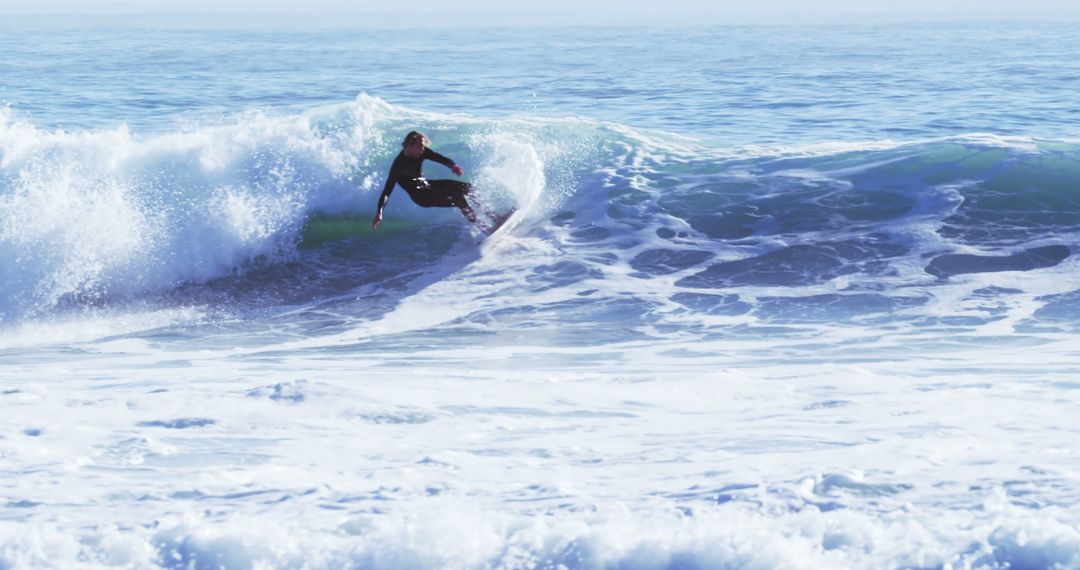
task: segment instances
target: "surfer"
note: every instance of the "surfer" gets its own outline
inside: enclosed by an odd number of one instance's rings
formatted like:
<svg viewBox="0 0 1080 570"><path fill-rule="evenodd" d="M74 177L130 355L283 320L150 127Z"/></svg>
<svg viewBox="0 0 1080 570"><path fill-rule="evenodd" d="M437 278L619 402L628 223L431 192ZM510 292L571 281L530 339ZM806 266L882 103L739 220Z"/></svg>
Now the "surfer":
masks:
<svg viewBox="0 0 1080 570"><path fill-rule="evenodd" d="M489 229L480 223L467 197L472 191L472 185L461 181L442 179L429 181L423 177L421 168L424 160L432 160L448 167L456 176L463 176L464 170L452 160L430 149L430 140L421 132L411 131L406 136L402 144L403 149L394 160L390 169L384 189L379 199L378 208L371 225L374 231L382 221L383 212L395 184L401 186L415 203L422 207L458 207L468 221L485 230Z"/></svg>

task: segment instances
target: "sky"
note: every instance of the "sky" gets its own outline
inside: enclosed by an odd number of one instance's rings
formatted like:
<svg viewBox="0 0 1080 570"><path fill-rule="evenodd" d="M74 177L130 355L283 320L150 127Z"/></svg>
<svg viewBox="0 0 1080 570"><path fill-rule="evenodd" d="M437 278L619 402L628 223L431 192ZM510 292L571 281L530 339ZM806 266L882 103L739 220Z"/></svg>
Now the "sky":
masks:
<svg viewBox="0 0 1080 570"><path fill-rule="evenodd" d="M610 24L661 23L738 23L782 21L944 19L1059 19L1063 17L1080 20L1080 0L248 0L0 0L0 14L132 16L160 13L198 14L215 13L224 18L244 14L270 19L283 14L296 14L315 21L321 18L340 22L342 16L370 22L436 24Z"/></svg>

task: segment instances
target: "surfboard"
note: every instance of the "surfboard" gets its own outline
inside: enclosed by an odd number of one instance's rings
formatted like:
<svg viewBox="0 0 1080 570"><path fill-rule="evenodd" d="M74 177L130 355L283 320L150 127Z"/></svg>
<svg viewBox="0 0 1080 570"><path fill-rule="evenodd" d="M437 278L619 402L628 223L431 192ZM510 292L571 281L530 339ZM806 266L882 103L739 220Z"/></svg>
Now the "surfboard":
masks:
<svg viewBox="0 0 1080 570"><path fill-rule="evenodd" d="M496 215L491 226L487 232L489 236L495 233L517 212L517 208L513 208L502 214Z"/></svg>
<svg viewBox="0 0 1080 570"><path fill-rule="evenodd" d="M512 208L506 212L495 216L490 227L486 231L486 236L478 243L493 242L496 238L512 228L516 224L508 224L515 216L518 211L516 208Z"/></svg>

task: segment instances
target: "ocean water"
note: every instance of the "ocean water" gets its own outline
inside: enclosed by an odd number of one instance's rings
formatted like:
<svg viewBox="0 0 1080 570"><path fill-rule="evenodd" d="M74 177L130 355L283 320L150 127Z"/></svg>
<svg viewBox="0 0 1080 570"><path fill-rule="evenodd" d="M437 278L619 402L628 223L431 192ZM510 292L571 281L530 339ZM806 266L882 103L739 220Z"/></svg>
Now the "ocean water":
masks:
<svg viewBox="0 0 1080 570"><path fill-rule="evenodd" d="M14 19L0 27L0 568L673 568L1080 568L1080 135L1080 29L1072 23L940 23L759 26L385 29L359 23L323 28ZM418 208L398 189L377 233L368 224L402 135L415 127L428 133L435 149L457 160L490 209L519 209L506 232L485 241L456 211ZM453 177L438 164L427 165L428 177Z"/></svg>

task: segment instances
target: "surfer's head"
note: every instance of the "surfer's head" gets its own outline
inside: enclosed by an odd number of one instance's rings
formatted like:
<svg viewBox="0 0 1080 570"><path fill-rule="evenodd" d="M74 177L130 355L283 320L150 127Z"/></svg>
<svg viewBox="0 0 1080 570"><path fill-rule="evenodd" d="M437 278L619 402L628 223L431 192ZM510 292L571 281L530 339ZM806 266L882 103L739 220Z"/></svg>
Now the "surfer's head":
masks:
<svg viewBox="0 0 1080 570"><path fill-rule="evenodd" d="M422 133L418 131L411 131L406 136L402 143L405 155L412 157L419 157L424 151L425 147L430 145L430 140Z"/></svg>

